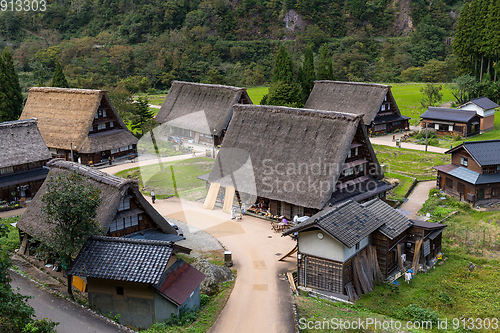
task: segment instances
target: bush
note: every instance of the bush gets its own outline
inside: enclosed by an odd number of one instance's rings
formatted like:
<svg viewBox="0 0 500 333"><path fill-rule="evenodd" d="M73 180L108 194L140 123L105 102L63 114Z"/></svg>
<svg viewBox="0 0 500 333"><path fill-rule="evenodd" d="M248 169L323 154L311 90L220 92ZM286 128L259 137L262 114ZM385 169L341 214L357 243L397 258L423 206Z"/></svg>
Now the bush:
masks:
<svg viewBox="0 0 500 333"><path fill-rule="evenodd" d="M201 308L205 307L206 303L207 305L210 299L210 296L209 296L205 294L201 294L200 297L200 308Z"/></svg>
<svg viewBox="0 0 500 333"><path fill-rule="evenodd" d="M438 313L430 309L424 308L414 304L410 304L409 306L405 307L401 310L401 319L406 319L414 321L423 322L431 322L436 325L438 321Z"/></svg>

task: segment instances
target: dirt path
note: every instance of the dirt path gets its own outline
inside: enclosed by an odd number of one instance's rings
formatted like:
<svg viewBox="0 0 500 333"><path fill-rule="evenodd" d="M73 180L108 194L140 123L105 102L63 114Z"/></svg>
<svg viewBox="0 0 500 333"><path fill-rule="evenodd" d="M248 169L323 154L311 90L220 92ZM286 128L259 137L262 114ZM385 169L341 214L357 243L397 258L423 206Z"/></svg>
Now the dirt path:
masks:
<svg viewBox="0 0 500 333"><path fill-rule="evenodd" d="M400 208L404 210L409 211L411 214L407 217L411 219L417 217L417 213L422 207L425 201L427 200L430 190L436 187L436 180L431 181L419 182L410 195L407 202L403 203Z"/></svg>
<svg viewBox="0 0 500 333"><path fill-rule="evenodd" d="M154 206L161 214L184 222L191 226L205 231L217 238L232 252L235 270L237 268L237 277L234 289L223 312L210 331L219 333L248 332L295 332L291 297L288 283L278 275L294 268L296 264L296 257L292 256L285 261L279 262L279 254L284 254L293 248L296 244L291 239L272 232L269 222L246 215L240 223L230 220L229 214L224 213L221 208L216 208L212 211L202 209L202 203L171 198L164 200L157 200Z"/></svg>
<svg viewBox="0 0 500 333"><path fill-rule="evenodd" d="M373 144L382 145L386 146L397 147L395 141L393 141L393 134L388 134L388 135L373 137L370 138L370 142ZM400 142L400 147L408 149L421 151L425 151L425 145L420 145L403 142ZM443 153L449 149L437 147L432 146L428 146L428 152ZM394 135L395 139L399 139L405 134L410 132L402 132L400 133L395 133ZM412 131L416 131L420 130L420 127L413 127L413 126L409 129Z"/></svg>

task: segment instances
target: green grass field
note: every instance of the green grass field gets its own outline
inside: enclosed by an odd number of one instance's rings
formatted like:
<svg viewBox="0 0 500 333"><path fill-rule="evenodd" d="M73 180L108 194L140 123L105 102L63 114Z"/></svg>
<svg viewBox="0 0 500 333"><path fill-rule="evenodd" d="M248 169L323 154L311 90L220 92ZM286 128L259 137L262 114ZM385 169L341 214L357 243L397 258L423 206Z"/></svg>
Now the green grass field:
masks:
<svg viewBox="0 0 500 333"><path fill-rule="evenodd" d="M259 105L264 95L268 93L269 87L261 86L259 87L255 87L249 88L248 87L247 92L249 95L250 99L251 99L253 104Z"/></svg>
<svg viewBox="0 0 500 333"><path fill-rule="evenodd" d="M412 150L378 145L373 145L376 154L380 164L385 164L388 174L392 171L399 174L410 177L414 177L420 181L434 179L436 178L436 172L432 167L436 165L448 164L452 161L450 155Z"/></svg>
<svg viewBox="0 0 500 333"><path fill-rule="evenodd" d="M398 183L396 187L387 194L387 199L401 201L406 198L407 194L411 187L414 181L414 178L408 177L400 174L387 172L384 175L386 180L393 179L397 179Z"/></svg>
<svg viewBox="0 0 500 333"><path fill-rule="evenodd" d="M148 195L153 189L158 199L174 196L178 196L190 200L194 200L202 198L206 195L205 182L196 178L196 177L210 172L214 160L209 158L198 157L169 163L163 163L161 166L157 164L153 165L135 168L119 172L116 175L123 178L130 178L139 180L144 193ZM172 177L172 167L174 176ZM174 184L174 177L175 179L175 187Z"/></svg>

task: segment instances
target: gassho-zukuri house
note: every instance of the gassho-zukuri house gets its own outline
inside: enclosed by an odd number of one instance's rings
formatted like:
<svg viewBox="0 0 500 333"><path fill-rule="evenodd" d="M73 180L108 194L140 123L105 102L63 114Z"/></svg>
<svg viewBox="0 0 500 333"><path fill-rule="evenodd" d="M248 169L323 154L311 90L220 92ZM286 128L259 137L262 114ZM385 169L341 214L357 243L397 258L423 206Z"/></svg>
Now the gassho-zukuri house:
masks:
<svg viewBox="0 0 500 333"><path fill-rule="evenodd" d="M54 225L49 224L41 219L43 203L40 199L47 190L47 181L62 174L69 175L73 172L80 174L92 185L100 189L101 202L96 211L96 220L102 228L106 236L172 241L177 241L185 239L178 235L176 230L161 216L141 194L137 182L133 180L123 179L77 163L55 159L46 164L51 168L46 180L30 204L20 218L17 225L22 243L20 252L26 252L28 238L32 237L41 238L49 234Z"/></svg>
<svg viewBox="0 0 500 333"><path fill-rule="evenodd" d="M474 98L462 105L458 107L458 109L475 111L479 117L480 123L480 131L486 131L492 129L494 126L495 109L500 106L486 97L480 97L478 98Z"/></svg>
<svg viewBox="0 0 500 333"><path fill-rule="evenodd" d="M273 106L235 105L233 118L229 126L223 143L209 175L198 178L208 180L210 187L203 208L212 209L218 200L223 200L225 209L232 207L233 201L240 200L245 203L247 208L257 202L259 210L290 219L295 216L311 216L328 205L333 205L351 198L361 203L377 197L385 198L386 192L394 187L382 181L383 174L368 137L361 115Z"/></svg>
<svg viewBox="0 0 500 333"><path fill-rule="evenodd" d="M425 270L436 263L436 258L441 250L441 234L446 226L441 224L410 220L378 198L361 204L352 200L324 209L305 221L284 232L282 236L297 235L297 262L299 287L312 288L343 299L355 300L362 294L371 292L377 279L395 278L411 267L415 272L419 269Z"/></svg>
<svg viewBox="0 0 500 333"><path fill-rule="evenodd" d="M465 142L445 152L447 154L451 154L451 164L435 166L437 173L437 186L446 193L455 196L460 199L478 205L500 202L500 140L489 140L485 141L473 141Z"/></svg>
<svg viewBox="0 0 500 333"><path fill-rule="evenodd" d="M53 157L59 157L84 164L95 164L107 161L109 157L113 158L129 154L135 150L138 139L130 133L110 101L107 92L103 90L73 89L60 88L37 87L29 89L28 99L21 115L21 120L33 117L38 118L38 127L43 138Z"/></svg>
<svg viewBox="0 0 500 333"><path fill-rule="evenodd" d="M203 143L220 145L232 116L234 104L253 104L245 88L221 85L205 84L177 81L173 81L166 98L155 118L158 123L167 125L169 130L172 135L176 135L193 140L194 143Z"/></svg>
<svg viewBox="0 0 500 333"><path fill-rule="evenodd" d="M45 165L48 160L51 159L51 155L38 129L36 119L27 119L0 123L0 206L5 203L24 198L29 199L36 194L50 170Z"/></svg>
<svg viewBox="0 0 500 333"><path fill-rule="evenodd" d="M147 328L155 322L162 322L175 314L179 318L181 309L200 309L200 283L204 280L205 275L176 256L176 246L170 241L147 240L116 237L92 236L80 252L67 273L82 278L86 278L86 284L90 306L102 313L115 315L120 314L120 324L125 325L132 325L136 327Z"/></svg>
<svg viewBox="0 0 500 333"><path fill-rule="evenodd" d="M313 89L308 99L305 104L304 108L309 109L343 112L362 115L364 123L367 127L369 134L386 133L391 133L395 131L401 131L409 129L409 117L402 116L391 91L391 86L387 85L366 83L351 82L331 81L324 80L315 82Z"/></svg>

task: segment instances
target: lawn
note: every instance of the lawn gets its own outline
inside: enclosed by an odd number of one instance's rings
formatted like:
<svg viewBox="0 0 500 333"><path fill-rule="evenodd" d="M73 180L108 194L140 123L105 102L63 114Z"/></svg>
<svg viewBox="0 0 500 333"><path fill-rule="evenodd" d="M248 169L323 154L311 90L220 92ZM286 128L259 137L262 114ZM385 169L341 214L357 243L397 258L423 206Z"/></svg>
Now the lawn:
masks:
<svg viewBox="0 0 500 333"><path fill-rule="evenodd" d="M394 200L401 201L407 197L407 193L411 188L414 182L414 178L401 175L401 174L387 172L384 174L386 178L385 180L394 183L393 179L397 181L397 186L386 195L389 200Z"/></svg>
<svg viewBox="0 0 500 333"><path fill-rule="evenodd" d="M209 158L199 157L168 163L158 164L134 168L119 172L116 175L123 178L129 178L139 180L143 193L149 195L153 189L158 199L176 196L191 200L196 200L202 198L206 195L205 182L196 178L196 177L210 172L214 160Z"/></svg>
<svg viewBox="0 0 500 333"><path fill-rule="evenodd" d="M263 86L259 86L261 87L255 87L249 88L248 87L247 92L253 104L258 105L260 104L260 102L265 94L269 93L268 92L269 87Z"/></svg>
<svg viewBox="0 0 500 333"><path fill-rule="evenodd" d="M380 164L386 165L386 172L400 174L409 177L414 177L419 181L435 179L436 177L436 171L431 167L438 165L448 164L452 161L450 155L412 150L378 145L373 145L377 157Z"/></svg>

